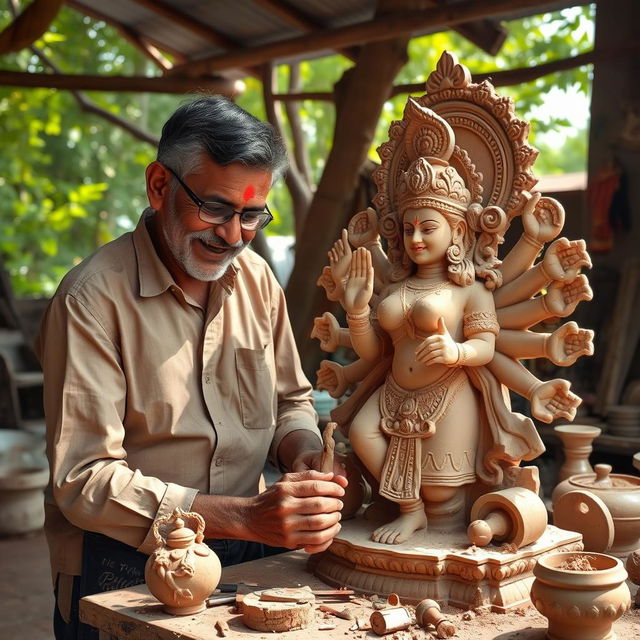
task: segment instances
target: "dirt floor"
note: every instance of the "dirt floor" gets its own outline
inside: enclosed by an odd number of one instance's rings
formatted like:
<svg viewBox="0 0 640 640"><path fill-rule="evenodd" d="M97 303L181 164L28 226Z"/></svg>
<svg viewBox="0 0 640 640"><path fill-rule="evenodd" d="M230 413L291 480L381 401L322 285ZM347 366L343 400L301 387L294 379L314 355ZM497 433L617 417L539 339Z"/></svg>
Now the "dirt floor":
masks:
<svg viewBox="0 0 640 640"><path fill-rule="evenodd" d="M48 551L44 533L40 531L32 534L0 538L0 638L7 640L14 638L24 638L30 640L49 640L53 639L52 618L54 602L50 575Z"/></svg>

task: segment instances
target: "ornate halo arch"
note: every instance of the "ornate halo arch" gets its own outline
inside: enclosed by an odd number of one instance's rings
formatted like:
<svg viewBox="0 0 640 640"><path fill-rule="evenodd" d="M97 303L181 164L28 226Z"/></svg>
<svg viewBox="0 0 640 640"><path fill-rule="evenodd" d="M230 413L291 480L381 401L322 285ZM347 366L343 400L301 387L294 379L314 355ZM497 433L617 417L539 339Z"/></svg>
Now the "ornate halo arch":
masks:
<svg viewBox="0 0 640 640"><path fill-rule="evenodd" d="M473 83L468 69L457 61L454 55L445 50L426 83L427 93L420 97L408 99L402 120L392 122L389 131L389 140L378 148L381 164L372 175L378 189L374 202L380 222L380 231L389 242L389 258L393 262L399 258L396 186L400 175L420 155L440 155L432 149L443 149L437 127L415 107L427 107L444 119L453 131L456 143L452 150L449 162L463 178L472 195L472 201L486 207L499 207L506 212L509 221L519 214L525 201L523 193L531 190L538 183L531 169L538 153L528 142L529 124L515 116L512 98L499 96L490 82Z"/></svg>

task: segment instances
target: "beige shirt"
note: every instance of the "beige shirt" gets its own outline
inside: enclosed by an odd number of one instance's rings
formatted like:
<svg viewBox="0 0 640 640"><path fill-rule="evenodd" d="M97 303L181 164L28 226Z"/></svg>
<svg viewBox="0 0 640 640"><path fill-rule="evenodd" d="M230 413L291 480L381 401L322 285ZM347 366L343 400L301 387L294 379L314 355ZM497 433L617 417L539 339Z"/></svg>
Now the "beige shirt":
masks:
<svg viewBox="0 0 640 640"><path fill-rule="evenodd" d="M284 294L265 262L251 250L245 250L217 283L212 286L206 310L183 294L157 255L144 222L146 211L134 232L127 234L103 247L68 273L48 307L36 346L43 368L48 453L52 477L46 496L46 532L50 548L53 574L79 575L83 530L97 531L148 553L154 548L150 529L154 519L171 513L176 506L189 509L197 492L245 497L257 493L260 475L268 455L276 462L278 446L286 434L302 428L318 434L310 386L302 372L287 315Z"/></svg>

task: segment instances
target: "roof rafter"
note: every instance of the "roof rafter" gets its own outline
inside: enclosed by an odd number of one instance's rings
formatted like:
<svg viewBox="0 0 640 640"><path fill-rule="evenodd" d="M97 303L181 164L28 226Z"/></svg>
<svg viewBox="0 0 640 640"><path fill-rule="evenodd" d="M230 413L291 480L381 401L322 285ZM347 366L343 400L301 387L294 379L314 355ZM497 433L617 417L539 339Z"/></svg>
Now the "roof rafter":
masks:
<svg viewBox="0 0 640 640"><path fill-rule="evenodd" d="M481 2L474 0L466 0L453 6L445 5L419 11L403 11L362 23L331 29L211 57L174 67L168 74L202 75L215 71L246 66L256 66L271 60L306 53L389 39L405 34L410 34L426 28L446 28L472 21L519 10L525 10L534 8L545 11L545 4L541 5L539 0L485 0ZM549 1L549 6L555 4Z"/></svg>
<svg viewBox="0 0 640 640"><path fill-rule="evenodd" d="M149 51L146 47L140 48L140 46L143 42L147 42L162 51L172 56L177 63L181 63L186 61L184 54L174 49L168 45L157 40L143 35L131 27L122 23L107 15L94 9L91 9L73 0L65 0L65 4L76 11L94 19L104 22L114 28L128 41L134 46L142 51L145 56L149 57ZM156 63L155 58L151 57L152 61Z"/></svg>
<svg viewBox="0 0 640 640"><path fill-rule="evenodd" d="M244 48L231 38L194 18L190 15L182 11L177 9L172 5L162 0L130 0L137 4L144 7L155 14L159 15L184 28L204 39L225 49L231 52L244 50ZM259 78L260 74L255 70L250 68L251 65L243 66L245 73Z"/></svg>
<svg viewBox="0 0 640 640"><path fill-rule="evenodd" d="M306 33L311 33L321 29L326 29L325 25L321 24L305 15L297 8L286 2L279 0L254 0L255 3L261 6L269 12L277 16L292 26ZM352 60L357 59L357 51L348 49L342 49L337 52Z"/></svg>
<svg viewBox="0 0 640 640"><path fill-rule="evenodd" d="M230 50L240 48L239 44L227 35L223 34L170 4L161 0L130 0L133 2L147 9L153 13L169 20L173 23L195 34L211 43Z"/></svg>

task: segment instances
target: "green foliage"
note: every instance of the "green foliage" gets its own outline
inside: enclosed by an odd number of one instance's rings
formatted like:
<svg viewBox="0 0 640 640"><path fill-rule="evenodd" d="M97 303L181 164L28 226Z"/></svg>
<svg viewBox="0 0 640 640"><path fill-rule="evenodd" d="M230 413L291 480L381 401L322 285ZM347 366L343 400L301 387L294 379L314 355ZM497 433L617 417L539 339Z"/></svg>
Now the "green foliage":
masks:
<svg viewBox="0 0 640 640"><path fill-rule="evenodd" d="M68 269L102 244L132 228L146 202L144 187L144 168L154 157L154 149L97 116L83 113L71 93L46 89L21 89L0 86L0 133L3 149L0 159L0 249L4 263L10 274L16 295L50 295ZM149 63L111 28L64 8L50 29L36 44L61 71L92 74L147 74ZM101 107L158 135L160 126L181 100L173 96L156 96L94 92L86 95ZM31 51L26 50L17 54L3 56L2 68L38 72L49 71ZM3 9L0 13L0 24L5 25L12 19L9 12Z"/></svg>
<svg viewBox="0 0 640 640"><path fill-rule="evenodd" d="M146 202L143 169L154 157L155 149L95 115L83 113L70 92L0 87L0 134L4 150L0 157L0 253L9 272L17 295L50 295L66 271L98 246L132 228ZM452 31L413 39L409 48L410 59L397 78L398 84L424 81L444 49L454 51L473 73L528 66L578 54L592 48L594 8L587 6L507 23L509 36L498 56L492 58ZM112 28L65 7L37 44L62 72L91 74L158 75L158 70ZM532 143L542 151L536 166L536 174L582 170L586 159L586 131L569 127L564 116L544 108L552 88L586 97L590 90L590 71L587 67L547 76L529 84L499 90L513 97L519 117L532 121ZM157 136L164 121L185 98L171 95L93 92L87 96L101 107ZM314 180L319 181L333 140L334 108L329 101L302 101L299 108ZM351 62L336 54L300 63L303 91L331 91ZM290 196L282 182L274 188L269 202L277 220L269 227L269 233L287 234L293 231ZM407 96L401 95L386 103L370 154L377 160L374 149L386 139L390 122L400 117ZM2 68L38 72L48 71L37 57L27 50L3 57ZM261 87L254 78L246 78L247 89L237 102L264 119ZM279 91L288 90L288 69L279 67ZM10 11L0 8L0 29L11 21Z"/></svg>

